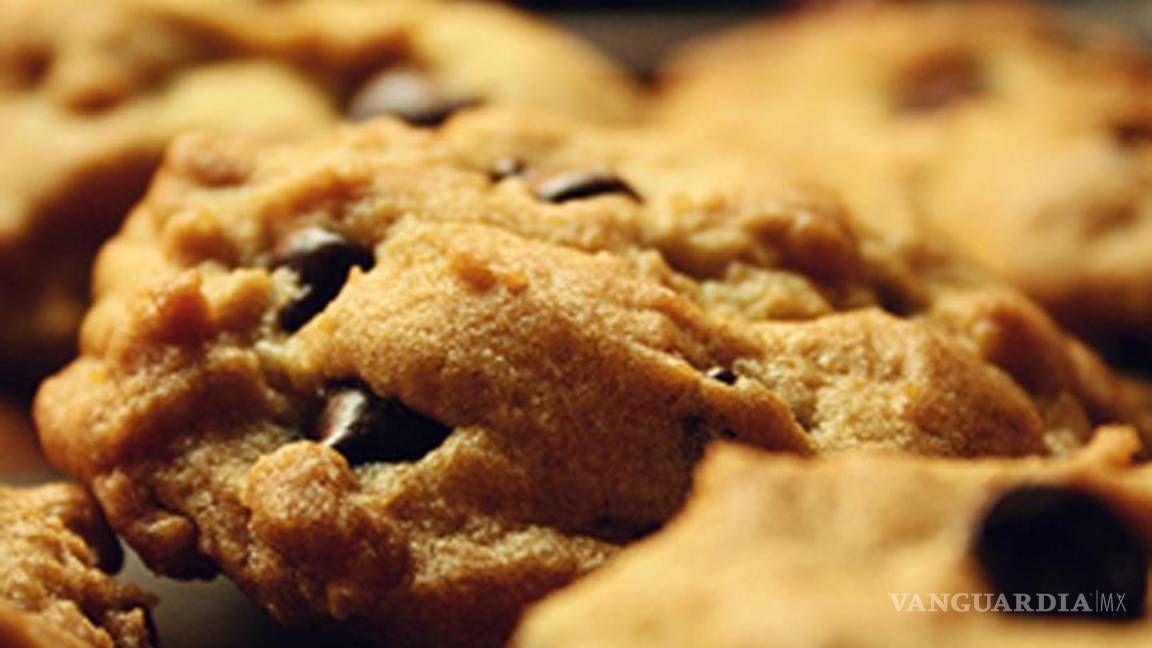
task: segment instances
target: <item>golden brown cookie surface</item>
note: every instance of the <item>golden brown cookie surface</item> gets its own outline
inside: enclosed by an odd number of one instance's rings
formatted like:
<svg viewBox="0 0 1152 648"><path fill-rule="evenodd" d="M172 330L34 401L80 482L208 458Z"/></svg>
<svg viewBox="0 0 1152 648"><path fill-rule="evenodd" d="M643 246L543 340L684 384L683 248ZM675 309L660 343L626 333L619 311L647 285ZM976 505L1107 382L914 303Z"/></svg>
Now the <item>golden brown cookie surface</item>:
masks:
<svg viewBox="0 0 1152 648"><path fill-rule="evenodd" d="M1122 398L1116 377L1068 339L1034 305L908 229L872 231L831 198L705 149L684 150L649 132L592 129L526 112L477 111L424 130L387 119L300 143L271 145L201 134L173 146L154 187L102 254L96 272L97 301L83 328L82 357L44 386L36 415L51 459L91 484L114 526L153 567L176 576L224 571L277 617L293 623L321 616L371 627L397 645L466 645L501 642L523 605L595 566L628 542L657 528L678 509L703 446L720 437L801 455L865 446L958 456L1061 453L1083 444L1096 422L1147 417L1147 405Z"/></svg>
<svg viewBox="0 0 1152 648"><path fill-rule="evenodd" d="M1072 458L962 461L853 453L815 460L777 456L733 446L717 448L705 459L686 510L660 534L623 552L610 565L531 609L513 641L518 648L628 647L642 645L721 648L756 645L823 646L1020 646L1145 645L1152 624L1147 593L1152 532L1152 470L1130 462L1138 443L1131 431L1118 428L1101 431L1091 445Z"/></svg>
<svg viewBox="0 0 1152 648"><path fill-rule="evenodd" d="M0 308L6 315L0 331L0 360L6 367L5 380L23 388L40 372L66 361L84 307L91 261L100 242L114 232L131 205L142 193L167 141L183 131L200 128L271 138L321 130L347 117L398 114L416 123L431 124L458 110L484 103L525 104L592 121L626 121L636 116L639 96L621 71L590 48L561 31L509 9L473 3L298 0L287 2L163 0L3 0L0 4L0 137L5 143L0 162Z"/></svg>
<svg viewBox="0 0 1152 648"><path fill-rule="evenodd" d="M1069 326L1125 357L1148 345L1152 321L1152 263L1145 251L1152 245L1152 211L1149 207L1149 64L1147 58L1115 35L1050 15L1025 3L854 3L739 29L690 47L669 67L662 121L673 128L780 159L841 187L856 203L882 205L884 185L904 194L912 210L1041 302Z"/></svg>
<svg viewBox="0 0 1152 648"><path fill-rule="evenodd" d="M103 570L119 568L120 549L92 500L77 485L55 484L28 489L0 488L0 643L11 648L85 647L116 648L145 648L154 645L147 614L152 598L132 586L116 582Z"/></svg>

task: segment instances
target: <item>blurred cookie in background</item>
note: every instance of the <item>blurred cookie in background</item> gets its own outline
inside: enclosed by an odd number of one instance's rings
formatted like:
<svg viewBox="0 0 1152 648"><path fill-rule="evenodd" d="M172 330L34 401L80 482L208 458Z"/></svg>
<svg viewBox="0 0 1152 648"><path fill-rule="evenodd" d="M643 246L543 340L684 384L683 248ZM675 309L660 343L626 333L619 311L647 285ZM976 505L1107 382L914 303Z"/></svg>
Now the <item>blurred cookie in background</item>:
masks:
<svg viewBox="0 0 1152 648"><path fill-rule="evenodd" d="M970 123L954 136L929 175L920 200L925 214L944 231L1043 304L1062 322L1105 350L1114 361L1152 374L1152 211L1152 74L1129 86L1103 71L1083 77L1080 88L1055 89L1046 109L1012 110Z"/></svg>
<svg viewBox="0 0 1152 648"><path fill-rule="evenodd" d="M0 357L6 388L26 395L36 379L68 358L86 298L89 266L100 243L117 228L128 208L142 193L168 139L188 129L210 128L262 137L278 137L319 130L340 121L390 114L424 126L440 122L456 111L485 103L528 104L589 121L618 122L637 118L641 98L625 74L591 47L538 19L496 5L383 0L305 0L287 3L175 0L0 0L0 189ZM235 170L217 169L222 181Z"/></svg>
<svg viewBox="0 0 1152 648"><path fill-rule="evenodd" d="M514 639L516 648L631 648L637 646L733 648L770 645L803 647L842 646L1145 646L1152 627L1148 600L1149 552L1152 547L1152 467L1131 463L1138 442L1129 429L1115 428L1100 431L1092 444L1070 458L961 461L851 452L837 457L805 460L731 446L714 446L701 466L687 507L662 533L628 548L609 565L530 609Z"/></svg>
<svg viewBox="0 0 1152 648"><path fill-rule="evenodd" d="M686 47L666 69L660 121L676 130L783 163L835 185L874 215L885 212L876 196L892 195L882 185L904 195L910 210L1038 299L1072 329L1100 345L1121 361L1133 362L1152 351L1152 205L1152 98L1148 58L1115 32L1053 14L1025 3L936 3L850 3L745 26Z"/></svg>

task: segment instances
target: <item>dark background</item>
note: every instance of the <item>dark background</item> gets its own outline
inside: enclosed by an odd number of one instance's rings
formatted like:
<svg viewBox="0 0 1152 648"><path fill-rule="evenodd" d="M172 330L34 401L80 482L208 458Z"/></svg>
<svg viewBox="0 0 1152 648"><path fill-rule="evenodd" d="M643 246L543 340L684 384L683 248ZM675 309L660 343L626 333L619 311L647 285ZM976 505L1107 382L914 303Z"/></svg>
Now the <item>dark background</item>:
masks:
<svg viewBox="0 0 1152 648"><path fill-rule="evenodd" d="M830 0L634 0L612 2L598 0L525 0L511 3L538 12L572 29L622 60L641 73L650 73L663 52L678 42L766 13L788 11L804 5L827 4ZM1060 6L1127 29L1148 43L1152 43L1152 0L1048 0L1046 4Z"/></svg>

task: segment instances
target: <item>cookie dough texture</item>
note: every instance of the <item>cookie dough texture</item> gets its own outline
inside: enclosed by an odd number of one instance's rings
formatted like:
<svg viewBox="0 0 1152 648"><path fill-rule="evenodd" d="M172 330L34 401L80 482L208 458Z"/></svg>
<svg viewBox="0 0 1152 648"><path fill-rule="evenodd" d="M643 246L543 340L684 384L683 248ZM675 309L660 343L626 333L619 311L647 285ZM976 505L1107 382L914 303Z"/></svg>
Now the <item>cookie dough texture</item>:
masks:
<svg viewBox="0 0 1152 648"><path fill-rule="evenodd" d="M1026 3L948 2L938 3L851 3L743 27L688 46L668 67L660 121L673 129L781 160L839 186L851 199L870 205L882 204L887 186L904 195L914 211L1046 306L1064 323L1127 359L1152 349L1152 207L1149 177L1152 161L1152 75L1148 57L1114 34L1052 15Z"/></svg>
<svg viewBox="0 0 1152 648"><path fill-rule="evenodd" d="M607 567L530 609L512 644L519 648L628 647L646 645L719 648L766 645L811 646L1024 646L1145 645L1150 628L1147 600L1136 596L1139 586L1126 596L1127 608L1138 618L1125 621L993 612L898 612L889 595L972 593L998 594L976 549L998 501L1025 501L1068 511L1105 506L1095 524L1152 548L1152 469L1130 462L1138 443L1130 431L1117 428L1101 431L1093 443L1072 458L961 461L853 452L822 460L802 460L728 445L712 447L703 463L686 510L660 534L625 551ZM1044 536L1040 525L1015 538L1037 552L1066 539ZM1135 550L1125 568L1137 569L1133 583L1148 581L1147 555ZM1099 558L1079 555L1080 565L1050 564L1048 570L1074 573Z"/></svg>
<svg viewBox="0 0 1152 648"><path fill-rule="evenodd" d="M103 252L94 273L97 300L82 329L82 356L41 388L35 414L50 459L90 484L116 528L153 568L185 577L223 570L282 621L329 617L371 627L393 645L499 645L525 603L595 566L624 544L659 527L680 506L702 447L718 437L802 455L866 446L957 456L1063 453L1084 443L1097 422L1148 420L1146 393L1111 374L1090 352L1072 342L1035 306L905 225L872 231L831 198L707 149L672 146L658 133L580 127L534 113L477 110L429 130L383 120L296 144L272 145L203 134L175 143L149 193Z"/></svg>
<svg viewBox="0 0 1152 648"><path fill-rule="evenodd" d="M509 9L484 4L378 0L294 0L290 2L170 0L3 0L0 4L0 242L0 313L0 364L5 365L5 381L18 389L68 358L86 302L90 264L98 247L142 194L168 140L186 130L202 128L273 138L329 128L354 108L357 117L406 108L420 118L440 118L447 109L487 102L531 105L590 121L628 121L638 112L638 94L621 71L589 47L557 29ZM407 74L382 98L379 74L397 71Z"/></svg>
<svg viewBox="0 0 1152 648"><path fill-rule="evenodd" d="M154 645L147 613L152 598L132 586L116 582L104 570L117 568L121 558L120 549L92 500L77 485L55 484L27 489L0 487L0 644L10 648L145 648Z"/></svg>

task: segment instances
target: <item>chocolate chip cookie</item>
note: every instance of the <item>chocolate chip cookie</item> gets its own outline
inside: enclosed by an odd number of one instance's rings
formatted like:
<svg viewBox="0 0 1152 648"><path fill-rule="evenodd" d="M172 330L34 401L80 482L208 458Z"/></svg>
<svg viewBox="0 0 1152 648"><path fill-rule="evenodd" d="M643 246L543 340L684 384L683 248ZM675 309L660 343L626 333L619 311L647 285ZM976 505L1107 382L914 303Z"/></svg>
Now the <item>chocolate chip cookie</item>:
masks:
<svg viewBox="0 0 1152 648"><path fill-rule="evenodd" d="M182 577L223 571L278 618L290 623L325 617L371 628L392 645L499 645L525 604L601 563L622 545L654 531L678 509L704 446L724 438L778 451L809 455L863 446L958 456L1061 453L1082 445L1098 421L1148 419L1147 394L1112 375L1091 353L1071 342L1037 307L906 224L873 231L831 197L715 150L679 147L658 132L587 128L536 113L481 109L429 130L387 119L298 143L271 145L213 135L184 137L173 146L149 194L102 253L95 272L96 302L83 327L82 356L41 388L35 414L50 459L91 485L114 526L154 569Z"/></svg>
<svg viewBox="0 0 1152 648"><path fill-rule="evenodd" d="M154 645L148 614L152 598L131 585L115 582L106 571L118 569L121 558L120 549L93 502L79 487L68 484L55 484L29 489L0 488L0 644L10 648L55 648L59 647L144 648Z"/></svg>
<svg viewBox="0 0 1152 648"><path fill-rule="evenodd" d="M201 127L270 138L320 130L345 118L362 119L390 113L425 126L444 120L455 111L487 102L532 105L591 121L628 121L638 110L638 93L621 71L589 47L553 27L509 9L484 4L378 0L295 0L283 3L246 0L3 0L0 4L0 254L0 313L0 362L5 368L4 381L19 389L68 358L86 299L90 263L100 243L116 229L132 203L141 195L166 143L179 132Z"/></svg>
<svg viewBox="0 0 1152 648"><path fill-rule="evenodd" d="M686 509L664 532L625 551L606 567L530 610L513 643L518 648L632 647L640 645L721 648L743 646L1024 646L1145 645L1152 627L1148 598L1149 552L1152 548L1152 467L1131 464L1138 442L1129 429L1102 430L1092 444L1071 458L961 461L853 452L822 460L803 460L726 445L709 451Z"/></svg>
<svg viewBox="0 0 1152 648"><path fill-rule="evenodd" d="M689 47L668 67L662 121L675 130L727 141L733 148L788 160L789 164L837 184L853 200L875 205L877 186L889 185L904 193L916 212L1049 308L1063 322L1125 360L1152 350L1152 197L1151 184L1152 67L1144 53L1109 32L1050 14L1024 3L854 3L740 28Z"/></svg>

